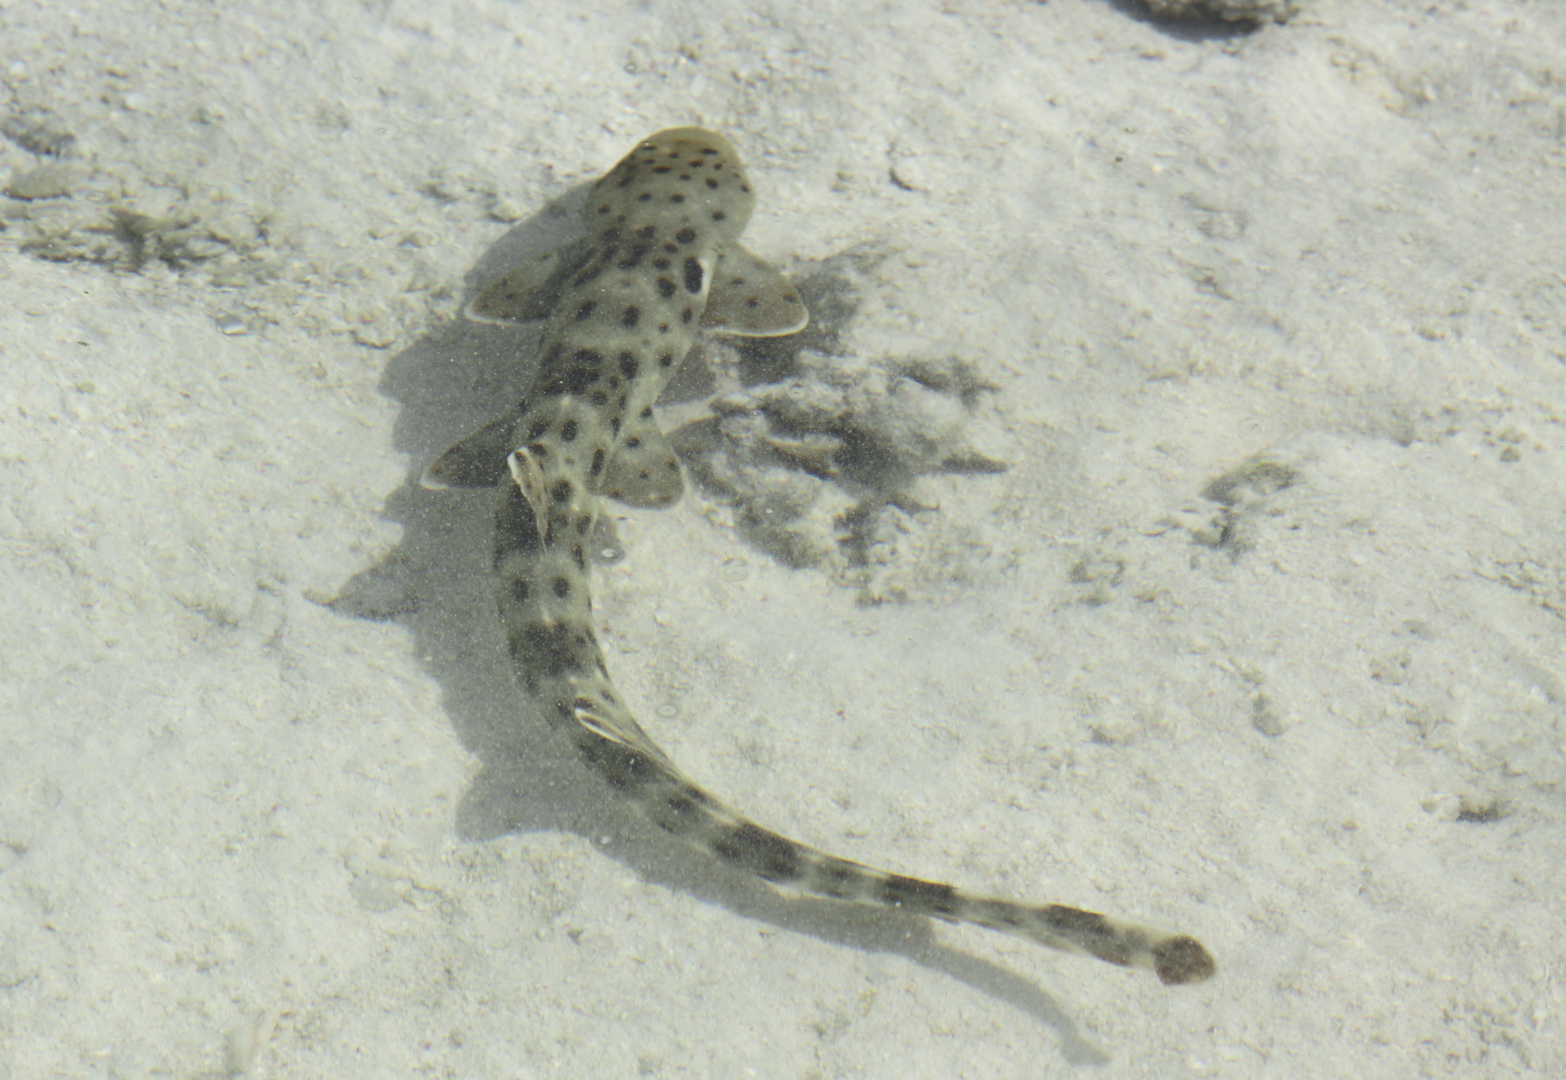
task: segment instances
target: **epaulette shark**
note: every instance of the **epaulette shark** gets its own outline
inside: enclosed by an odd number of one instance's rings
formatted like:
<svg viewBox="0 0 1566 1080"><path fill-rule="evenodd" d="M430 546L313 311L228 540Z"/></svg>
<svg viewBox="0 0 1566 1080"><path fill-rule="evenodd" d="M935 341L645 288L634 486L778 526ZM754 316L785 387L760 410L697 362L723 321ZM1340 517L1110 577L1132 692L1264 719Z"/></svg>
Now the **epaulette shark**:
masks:
<svg viewBox="0 0 1566 1080"><path fill-rule="evenodd" d="M744 817L688 778L650 738L612 685L590 616L589 558L602 495L639 507L667 507L683 494L679 462L654 418L654 405L701 331L759 338L799 332L808 322L806 306L784 275L738 245L755 203L752 188L728 139L699 127L661 130L643 141L593 186L584 209L587 236L518 267L481 292L467 310L472 319L506 322L544 321L537 374L516 408L449 449L424 473L426 487L497 487L493 556L500 614L517 677L552 725L566 729L583 758L608 784L660 828L735 867L796 891L991 928L1119 965L1149 968L1167 985L1203 981L1216 971L1212 957L1196 939L1061 904L1037 904L978 894L848 861L781 835Z"/></svg>

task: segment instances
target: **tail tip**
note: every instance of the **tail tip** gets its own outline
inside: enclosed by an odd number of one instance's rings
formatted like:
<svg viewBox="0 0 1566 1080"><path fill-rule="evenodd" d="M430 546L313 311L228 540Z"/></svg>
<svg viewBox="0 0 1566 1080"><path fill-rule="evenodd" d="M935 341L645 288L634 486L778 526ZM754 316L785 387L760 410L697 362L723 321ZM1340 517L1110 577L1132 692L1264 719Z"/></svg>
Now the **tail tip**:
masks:
<svg viewBox="0 0 1566 1080"><path fill-rule="evenodd" d="M1165 985L1182 985L1206 980L1216 973L1216 963L1204 946L1192 937L1181 935L1165 940L1153 948L1155 972Z"/></svg>

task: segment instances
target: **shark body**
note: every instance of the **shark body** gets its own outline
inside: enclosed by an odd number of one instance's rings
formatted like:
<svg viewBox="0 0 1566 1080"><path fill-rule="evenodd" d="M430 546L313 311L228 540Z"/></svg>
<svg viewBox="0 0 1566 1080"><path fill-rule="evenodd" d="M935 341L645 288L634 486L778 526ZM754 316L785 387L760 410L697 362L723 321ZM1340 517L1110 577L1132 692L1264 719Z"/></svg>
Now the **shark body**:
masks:
<svg viewBox="0 0 1566 1080"><path fill-rule="evenodd" d="M603 495L642 507L669 505L683 493L679 464L656 424L652 406L703 329L740 335L777 336L801 330L809 315L785 277L737 245L755 201L734 147L723 137L700 128L675 128L649 136L594 185L584 210L587 237L515 269L475 298L469 316L490 322L544 319L539 370L524 399L510 413L453 446L425 472L426 486L496 486L497 502L493 557L500 614L518 679L552 725L566 730L585 762L661 829L769 882L807 893L984 926L1124 966L1149 967L1168 985L1202 981L1216 970L1210 954L1196 939L1057 904L1036 904L967 893L949 885L896 874L834 856L778 834L746 818L689 779L648 736L614 688L592 628L588 554Z"/></svg>

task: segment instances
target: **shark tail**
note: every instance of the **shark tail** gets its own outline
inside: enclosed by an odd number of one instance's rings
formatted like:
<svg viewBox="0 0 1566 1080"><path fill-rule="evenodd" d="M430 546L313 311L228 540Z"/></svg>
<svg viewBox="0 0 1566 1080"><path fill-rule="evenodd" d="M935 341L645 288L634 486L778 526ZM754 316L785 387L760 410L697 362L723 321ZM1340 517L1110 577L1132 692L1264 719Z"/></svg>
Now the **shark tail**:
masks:
<svg viewBox="0 0 1566 1080"><path fill-rule="evenodd" d="M668 758L649 745L635 746L609 733L628 729L624 720L606 722L593 715L603 705L581 698L574 706L579 725L575 741L582 756L616 791L636 806L651 822L672 835L770 883L826 898L885 907L953 922L968 922L1008 933L1057 950L1090 956L1116 965L1152 969L1166 986L1204 981L1217 971L1212 956L1195 938L1060 904L1033 904L1000 897L971 894L949 885L904 876L834 856L786 837L745 818L684 776Z"/></svg>

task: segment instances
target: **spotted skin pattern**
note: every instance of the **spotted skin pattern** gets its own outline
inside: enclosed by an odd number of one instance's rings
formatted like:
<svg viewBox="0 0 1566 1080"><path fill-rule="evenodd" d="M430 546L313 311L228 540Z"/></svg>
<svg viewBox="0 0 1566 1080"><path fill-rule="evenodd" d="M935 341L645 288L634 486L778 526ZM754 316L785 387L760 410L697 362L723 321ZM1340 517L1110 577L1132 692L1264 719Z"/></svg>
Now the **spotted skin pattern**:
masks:
<svg viewBox="0 0 1566 1080"><path fill-rule="evenodd" d="M668 505L682 492L678 464L659 433L651 409L706 322L711 329L755 336L790 334L806 325L805 307L783 277L737 246L755 199L731 143L700 128L676 128L651 135L594 185L584 211L589 237L511 273L478 298L469 313L480 319L517 320L545 317L540 369L524 400L511 414L449 450L426 474L429 486L499 484L493 556L501 618L518 679L552 724L567 731L586 763L659 828L769 882L802 892L994 928L1050 947L1153 970L1166 985L1202 981L1216 971L1212 957L1197 940L1059 904L1034 904L980 895L851 862L782 836L743 817L687 778L644 731L613 687L592 627L587 555L603 494L642 506Z"/></svg>

